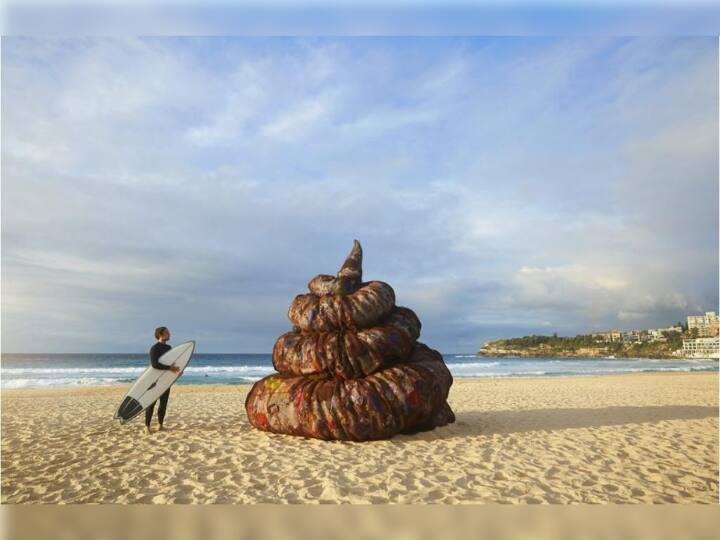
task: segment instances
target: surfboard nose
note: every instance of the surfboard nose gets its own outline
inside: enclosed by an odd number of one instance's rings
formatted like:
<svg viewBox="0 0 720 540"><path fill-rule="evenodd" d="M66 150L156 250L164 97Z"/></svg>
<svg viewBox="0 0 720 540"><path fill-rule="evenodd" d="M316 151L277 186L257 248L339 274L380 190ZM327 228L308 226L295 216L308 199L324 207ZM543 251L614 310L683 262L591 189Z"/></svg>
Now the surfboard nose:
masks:
<svg viewBox="0 0 720 540"><path fill-rule="evenodd" d="M120 418L122 423L123 423L131 419L141 412L142 412L143 408L139 401L133 397L127 396L123 401L118 410L116 414L116 418Z"/></svg>

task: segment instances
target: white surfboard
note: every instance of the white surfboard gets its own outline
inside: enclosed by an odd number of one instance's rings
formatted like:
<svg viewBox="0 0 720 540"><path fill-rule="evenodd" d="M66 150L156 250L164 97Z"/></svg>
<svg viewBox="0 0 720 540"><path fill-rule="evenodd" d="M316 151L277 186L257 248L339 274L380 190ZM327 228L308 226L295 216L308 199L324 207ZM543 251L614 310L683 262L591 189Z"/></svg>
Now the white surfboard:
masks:
<svg viewBox="0 0 720 540"><path fill-rule="evenodd" d="M174 365L180 368L179 372L175 373L170 370L160 370L151 366L147 368L129 390L115 414L115 418L119 419L122 424L132 419L141 413L154 402L175 382L189 362L194 351L195 341L189 341L172 348L160 357L158 361L165 365Z"/></svg>

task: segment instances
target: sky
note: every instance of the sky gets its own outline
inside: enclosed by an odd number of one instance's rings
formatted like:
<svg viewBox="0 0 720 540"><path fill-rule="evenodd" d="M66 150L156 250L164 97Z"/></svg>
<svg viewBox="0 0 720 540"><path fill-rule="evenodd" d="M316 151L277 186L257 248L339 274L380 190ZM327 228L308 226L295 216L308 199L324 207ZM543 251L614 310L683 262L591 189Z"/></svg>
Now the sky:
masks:
<svg viewBox="0 0 720 540"><path fill-rule="evenodd" d="M3 35L161 35L169 36L248 35L262 36L373 35L485 35L626 35L639 36L658 35L707 36L717 35L720 28L720 4L711 0L393 0L248 0L104 0L97 2L82 0L5 0L1 6L0 29Z"/></svg>
<svg viewBox="0 0 720 540"><path fill-rule="evenodd" d="M286 310L315 274L336 272L357 237L364 247L364 277L392 284L399 304L414 309L423 323L421 341L444 352L476 352L486 340L532 334L572 335L615 328L625 330L668 326L690 315L718 310L718 38L551 37L61 38L2 38L2 352L145 352L157 325L169 326L175 343L195 338L200 352L270 352L277 336L291 329Z"/></svg>

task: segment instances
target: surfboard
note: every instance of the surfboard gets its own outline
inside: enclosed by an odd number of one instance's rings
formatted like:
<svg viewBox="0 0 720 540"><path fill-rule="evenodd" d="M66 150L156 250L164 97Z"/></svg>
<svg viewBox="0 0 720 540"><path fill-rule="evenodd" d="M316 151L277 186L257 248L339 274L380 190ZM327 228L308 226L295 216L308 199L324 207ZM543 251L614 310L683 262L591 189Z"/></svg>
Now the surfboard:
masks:
<svg viewBox="0 0 720 540"><path fill-rule="evenodd" d="M143 372L124 397L115 414L115 418L123 424L136 417L159 398L178 378L189 362L194 351L195 341L189 341L172 348L160 357L158 361L165 365L174 365L180 368L179 372L175 373L169 370L160 370L150 366Z"/></svg>

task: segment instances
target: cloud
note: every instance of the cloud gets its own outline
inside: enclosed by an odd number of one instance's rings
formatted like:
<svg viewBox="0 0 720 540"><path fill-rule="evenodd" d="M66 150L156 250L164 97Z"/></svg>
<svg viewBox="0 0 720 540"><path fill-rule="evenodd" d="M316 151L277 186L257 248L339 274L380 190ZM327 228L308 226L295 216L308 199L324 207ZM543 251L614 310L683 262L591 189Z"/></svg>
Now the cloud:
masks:
<svg viewBox="0 0 720 540"><path fill-rule="evenodd" d="M321 97L312 98L292 107L291 109L282 113L263 126L260 130L262 134L270 137L285 138L293 138L306 133L315 127L316 123L328 114L330 107L325 98Z"/></svg>
<svg viewBox="0 0 720 540"><path fill-rule="evenodd" d="M713 39L537 38L269 38L45 39L9 38L3 42L2 327L4 350L77 351L144 350L149 331L163 321L178 335L196 336L206 352L266 352L288 326L286 307L316 273L335 273L356 237L364 243L366 277L392 283L400 303L416 310L423 321L423 340L446 352L474 351L487 339L535 332L582 333L596 329L666 326L694 312L718 309L717 44Z"/></svg>

